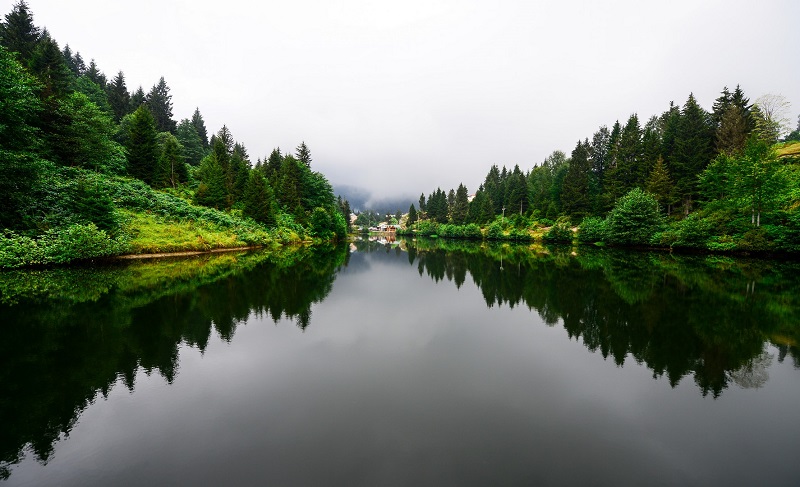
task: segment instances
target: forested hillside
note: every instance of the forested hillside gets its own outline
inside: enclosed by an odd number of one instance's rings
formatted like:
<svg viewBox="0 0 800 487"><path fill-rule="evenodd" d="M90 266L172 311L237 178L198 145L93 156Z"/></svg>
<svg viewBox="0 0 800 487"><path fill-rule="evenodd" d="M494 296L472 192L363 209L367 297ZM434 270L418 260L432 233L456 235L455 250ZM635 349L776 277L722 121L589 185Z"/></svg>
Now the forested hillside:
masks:
<svg viewBox="0 0 800 487"><path fill-rule="evenodd" d="M186 118L175 120L169 86L162 76L147 92L141 87L130 90L122 70L109 80L92 59L87 65L82 55L65 44L62 48L47 30L36 26L28 5L20 0L0 23L0 240L0 267L53 263L130 252L154 252L279 243L313 238L327 240L346 235L346 202L337 201L325 176L311 169L311 152L303 141L293 154L276 150L253 164L244 143L236 141L226 125L210 137L199 109Z"/></svg>
<svg viewBox="0 0 800 487"><path fill-rule="evenodd" d="M666 111L641 123L638 114L631 114L626 122L601 127L590 137L579 140L569 156L558 150L525 173L517 164L510 170L493 165L471 201L465 186L446 192L438 188L409 209L409 223L420 232L467 238L489 237L527 240L538 234L551 241L572 241L575 237L570 227L580 224L579 241L616 244L691 247L718 250L767 250L800 251L800 120L792 133L788 118L788 102L779 95L764 95L752 104L739 85L731 92L726 86L707 112L691 93L682 107L671 103ZM476 226L484 226L483 232L476 234Z"/></svg>

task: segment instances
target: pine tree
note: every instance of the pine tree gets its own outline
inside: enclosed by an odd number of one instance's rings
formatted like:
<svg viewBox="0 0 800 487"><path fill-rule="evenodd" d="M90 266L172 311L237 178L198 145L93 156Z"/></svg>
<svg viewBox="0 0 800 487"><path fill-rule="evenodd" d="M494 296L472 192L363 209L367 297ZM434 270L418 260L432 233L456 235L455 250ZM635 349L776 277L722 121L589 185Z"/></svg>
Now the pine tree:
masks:
<svg viewBox="0 0 800 487"><path fill-rule="evenodd" d="M161 77L158 83L152 87L146 98L147 103L154 117L158 131L163 132L169 132L174 134L176 129L176 123L173 118L171 95L169 93L169 88L166 83L164 77Z"/></svg>
<svg viewBox="0 0 800 487"><path fill-rule="evenodd" d="M716 134L716 147L718 152L730 155L734 155L740 153L744 148L748 137L747 130L747 123L740 108L735 105L730 105L722 116Z"/></svg>
<svg viewBox="0 0 800 487"><path fill-rule="evenodd" d="M274 148L271 153L267 160L265 161L264 168L265 175L272 184L275 184L281 168L283 157L279 148Z"/></svg>
<svg viewBox="0 0 800 487"><path fill-rule="evenodd" d="M193 114L191 121L197 133L201 139L203 146L203 148L207 150L209 147L209 143L206 126L205 126L203 118L199 111L199 108L197 108Z"/></svg>
<svg viewBox="0 0 800 487"><path fill-rule="evenodd" d="M60 98L70 91L73 76L66 63L56 41L44 34L40 39L32 55L30 63L31 70L37 77L43 85L43 89L41 95L43 99L51 97Z"/></svg>
<svg viewBox="0 0 800 487"><path fill-rule="evenodd" d="M462 224L466 223L469 209L469 197L467 188L461 183L458 188L455 195L455 202L452 214L453 223Z"/></svg>
<svg viewBox="0 0 800 487"><path fill-rule="evenodd" d="M105 89L107 84L107 79L105 75L100 71L96 64L94 59L91 59L89 66L85 74L91 81L95 83L102 88Z"/></svg>
<svg viewBox="0 0 800 487"><path fill-rule="evenodd" d="M505 205L507 213L515 213L524 214L528 209L529 203L527 182L518 165L515 165L514 169L506 175L505 190Z"/></svg>
<svg viewBox="0 0 800 487"><path fill-rule="evenodd" d="M562 193L562 207L564 212L574 218L579 219L589 215L591 211L591 203L589 189L590 168L589 153L589 146L588 139L584 142L579 141L572 153L568 170L564 178Z"/></svg>
<svg viewBox="0 0 800 487"><path fill-rule="evenodd" d="M194 195L194 200L196 204L219 209L225 209L227 204L228 198L225 186L225 174L222 168L218 162L214 153L211 153L203 159L197 173L200 183Z"/></svg>
<svg viewBox="0 0 800 487"><path fill-rule="evenodd" d="M154 176L153 187L175 187L179 184L187 181L188 177L188 173L182 153L183 149L180 144L177 138L167 132L163 132L158 135L160 150L158 161Z"/></svg>
<svg viewBox="0 0 800 487"><path fill-rule="evenodd" d="M130 111L131 98L126 86L123 72L119 71L107 88L108 100L114 115L114 118L117 123Z"/></svg>
<svg viewBox="0 0 800 487"><path fill-rule="evenodd" d="M666 166L664 163L663 158L659 157L651 171L645 186L646 191L654 196L658 202L660 206L666 210L668 215L671 213L671 206L674 201L674 185L670 177Z"/></svg>
<svg viewBox="0 0 800 487"><path fill-rule="evenodd" d="M22 0L13 6L12 11L5 15L5 22L0 25L0 44L11 52L18 53L18 59L23 66L29 65L32 58L41 34L40 29L33 24L33 17L26 2Z"/></svg>
<svg viewBox="0 0 800 487"><path fill-rule="evenodd" d="M140 106L146 102L146 96L141 86L135 91L131 94L130 99L130 105L127 113L132 113L136 111Z"/></svg>
<svg viewBox="0 0 800 487"><path fill-rule="evenodd" d="M698 193L698 177L713 158L713 132L708 115L697 103L694 97L691 93L681 112L677 136L675 142L675 151L670 169L676 180L676 189L682 198L685 215L689 212L693 201Z"/></svg>
<svg viewBox="0 0 800 487"><path fill-rule="evenodd" d="M197 133L195 127L189 119L183 119L178 125L176 131L176 136L183 148L183 155L187 164L197 166L205 155L201 138Z"/></svg>
<svg viewBox="0 0 800 487"><path fill-rule="evenodd" d="M295 158L301 162L307 166L305 167L310 167L312 161L309 150L304 141L296 148Z"/></svg>
<svg viewBox="0 0 800 487"><path fill-rule="evenodd" d="M127 151L128 155L128 170L131 176L142 180L152 185L159 153L155 121L147 106L141 105L133 114L129 131Z"/></svg>
<svg viewBox="0 0 800 487"><path fill-rule="evenodd" d="M411 204L409 208L407 221L405 226L409 227L415 223L417 222L418 218L417 212L413 204Z"/></svg>
<svg viewBox="0 0 800 487"><path fill-rule="evenodd" d="M262 224L271 226L275 224L277 209L274 194L268 183L261 173L257 171L251 171L248 176L247 182L244 188L243 197L243 214Z"/></svg>

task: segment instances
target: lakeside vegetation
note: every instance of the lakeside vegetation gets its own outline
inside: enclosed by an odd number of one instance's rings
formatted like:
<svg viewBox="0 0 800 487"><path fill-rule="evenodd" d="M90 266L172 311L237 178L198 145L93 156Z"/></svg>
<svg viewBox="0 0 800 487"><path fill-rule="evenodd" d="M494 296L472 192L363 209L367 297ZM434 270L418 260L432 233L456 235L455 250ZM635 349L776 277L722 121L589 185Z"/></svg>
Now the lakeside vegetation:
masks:
<svg viewBox="0 0 800 487"><path fill-rule="evenodd" d="M259 245L269 246L306 241L332 241L346 236L350 212L346 201L336 200L331 186L323 174L311 170L311 152L303 141L292 155L278 149L253 164L243 143L236 141L226 125L209 137L200 109L180 121L174 120L170 90L163 76L146 94L142 87L129 92L122 70L110 82L92 59L87 67L80 53L65 45L62 50L46 29L37 28L26 2L19 1L0 23L0 256L0 268L67 263L72 261L130 253L151 253Z"/></svg>
<svg viewBox="0 0 800 487"><path fill-rule="evenodd" d="M493 165L471 200L464 184L445 193L440 187L409 208L405 229L401 233L472 239L537 240L673 248L691 248L718 251L800 251L800 119L797 128L789 134L788 101L777 95L764 95L752 104L738 85L732 93L725 87L710 112L703 109L691 93L682 108L671 103L667 111L641 125L637 114L632 114L623 126L618 120L610 129L603 125L590 139L579 140L570 157L558 150L526 173L517 165L511 170Z"/></svg>

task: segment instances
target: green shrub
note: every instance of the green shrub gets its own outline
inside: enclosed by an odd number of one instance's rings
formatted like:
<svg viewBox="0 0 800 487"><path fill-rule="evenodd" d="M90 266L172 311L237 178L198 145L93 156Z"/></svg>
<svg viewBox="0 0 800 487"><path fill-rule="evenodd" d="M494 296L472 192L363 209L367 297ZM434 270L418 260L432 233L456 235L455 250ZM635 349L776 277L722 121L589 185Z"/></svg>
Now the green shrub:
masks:
<svg viewBox="0 0 800 487"><path fill-rule="evenodd" d="M663 218L659 212L657 200L650 194L636 187L620 199L609 214L606 222L608 243L623 245L646 245L651 243L651 239L661 227Z"/></svg>
<svg viewBox="0 0 800 487"><path fill-rule="evenodd" d="M589 217L584 218L579 228L578 241L584 243L592 243L605 241L607 230L605 220L598 217Z"/></svg>
<svg viewBox="0 0 800 487"><path fill-rule="evenodd" d="M689 215L675 225L677 229L677 237L674 246L697 248L706 248L706 245L711 235L712 223L700 217L694 213Z"/></svg>
<svg viewBox="0 0 800 487"><path fill-rule="evenodd" d="M554 243L572 243L574 236L569 219L565 217L560 217L556 222L542 237L544 241Z"/></svg>
<svg viewBox="0 0 800 487"><path fill-rule="evenodd" d="M487 231L487 235L486 235L488 239L504 239L505 235L503 226L503 222L499 219L494 220L488 227Z"/></svg>
<svg viewBox="0 0 800 487"><path fill-rule="evenodd" d="M474 240L482 239L483 237L480 227L476 223L471 223L463 227L463 237L467 239L476 239Z"/></svg>
<svg viewBox="0 0 800 487"><path fill-rule="evenodd" d="M77 260L96 258L123 253L127 248L125 238L111 239L106 232L97 228L94 223L84 225L75 224L59 229L50 229L37 238L17 235L13 232L6 232L0 236L0 267L11 268L34 265L55 264L62 264Z"/></svg>

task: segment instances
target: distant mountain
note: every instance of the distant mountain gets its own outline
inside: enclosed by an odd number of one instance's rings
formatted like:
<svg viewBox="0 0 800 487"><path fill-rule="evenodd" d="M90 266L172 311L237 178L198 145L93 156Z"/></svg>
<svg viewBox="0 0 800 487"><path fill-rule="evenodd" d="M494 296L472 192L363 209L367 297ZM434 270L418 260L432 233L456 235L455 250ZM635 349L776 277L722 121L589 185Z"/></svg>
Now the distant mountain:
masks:
<svg viewBox="0 0 800 487"><path fill-rule="evenodd" d="M397 196L383 196L378 194L374 194L371 190L360 187L345 185L333 185L334 194L348 200L352 211L357 212L369 210L383 214L388 213L395 214L398 210L402 213L406 213L412 203L416 206L417 198L410 196L403 195Z"/></svg>

